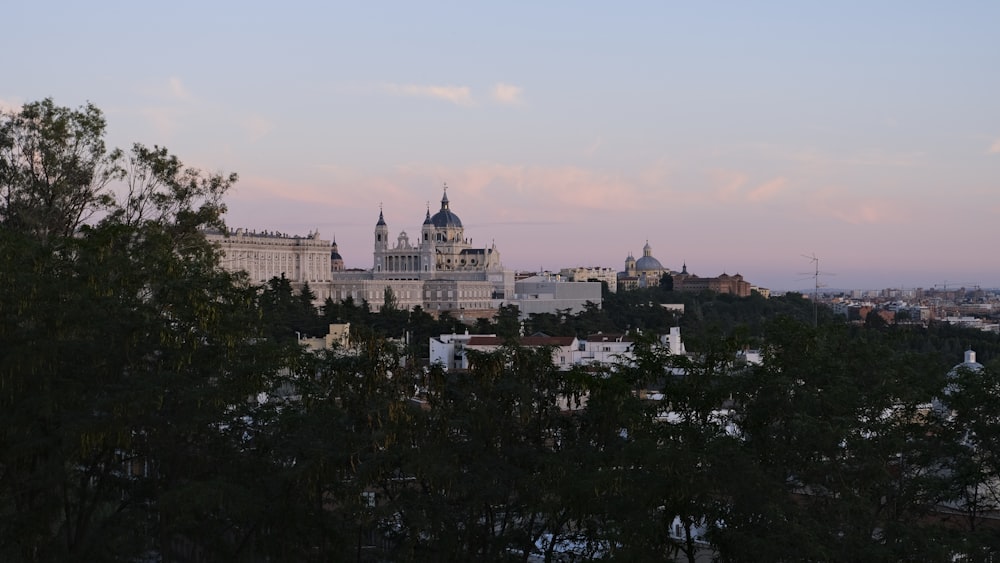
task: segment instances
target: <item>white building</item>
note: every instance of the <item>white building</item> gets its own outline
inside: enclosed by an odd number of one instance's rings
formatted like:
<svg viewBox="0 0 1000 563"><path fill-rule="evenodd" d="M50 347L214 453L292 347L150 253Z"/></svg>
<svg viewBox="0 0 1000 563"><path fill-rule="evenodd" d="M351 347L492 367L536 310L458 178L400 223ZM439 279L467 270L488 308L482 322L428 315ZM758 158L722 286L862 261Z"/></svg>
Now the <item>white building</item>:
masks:
<svg viewBox="0 0 1000 563"><path fill-rule="evenodd" d="M258 232L240 228L226 232L207 232L206 238L217 245L222 252L221 265L229 271L245 271L252 283L264 283L272 278L284 276L299 290L306 281L321 301L329 296L331 276L331 242L321 239L317 230L304 237L265 231Z"/></svg>
<svg viewBox="0 0 1000 563"><path fill-rule="evenodd" d="M209 239L218 244L223 253L222 265L232 271L246 270L252 282L262 283L284 274L298 290L307 282L321 304L328 297L338 301L351 299L358 303L366 300L373 311L379 311L390 296L397 308L408 309L419 306L432 313L447 311L476 318L481 311L484 317L514 296L514 274L503 268L495 243L487 248L475 248L466 236L460 218L451 210L445 186L440 210L432 216L428 208L417 238L412 241L406 231L401 231L392 244L387 223L381 209L375 226L372 269L368 270L345 270L336 243L320 239L317 231L305 237L239 229L233 232L208 234Z"/></svg>
<svg viewBox="0 0 1000 563"><path fill-rule="evenodd" d="M384 305L387 287L399 308L409 309L418 305L430 312L450 311L475 315L475 311L488 311L494 309L514 295L514 273L504 269L495 242L488 248L474 248L465 234L461 219L451 210L446 185L439 211L432 216L428 207L416 241L412 241L405 230L400 232L392 245L387 222L381 209L375 226L372 270L363 271L347 271L334 273L330 284L332 297L336 300L351 298L357 301L366 300L375 312Z"/></svg>
<svg viewBox="0 0 1000 563"><path fill-rule="evenodd" d="M617 292L617 285L618 273L615 269L606 267L577 267L575 268L564 268L560 270L560 275L568 281L579 282L586 282L590 281L603 282L607 284L609 291L613 293Z"/></svg>
<svg viewBox="0 0 1000 563"><path fill-rule="evenodd" d="M555 337L540 335L521 337L516 340L518 345L529 347L550 347L552 351L552 363L559 368L567 370L575 366L612 366L631 363L634 359L634 339L629 335L596 333L581 340L574 337ZM430 364L437 364L449 370L464 370L469 368L468 350L487 353L501 348L507 341L495 335L472 335L466 334L445 334L429 339ZM659 341L668 353L680 355L686 354L679 327L672 327L670 333L661 337Z"/></svg>

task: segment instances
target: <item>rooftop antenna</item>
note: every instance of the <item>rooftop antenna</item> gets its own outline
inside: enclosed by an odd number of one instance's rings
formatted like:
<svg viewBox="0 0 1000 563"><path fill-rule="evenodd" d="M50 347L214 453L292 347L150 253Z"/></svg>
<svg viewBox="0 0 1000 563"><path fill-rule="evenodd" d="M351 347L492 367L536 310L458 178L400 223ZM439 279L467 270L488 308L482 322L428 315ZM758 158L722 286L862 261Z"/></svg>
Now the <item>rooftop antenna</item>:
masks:
<svg viewBox="0 0 1000 563"><path fill-rule="evenodd" d="M834 275L827 272L821 272L819 268L819 258L813 253L809 255L802 254L802 256L810 260L814 267L812 272L803 272L799 274L813 278L814 282L814 291L813 295L814 311L814 327L818 327L818 291L820 287L825 287L825 284L821 284L819 280L820 275ZM799 278L802 279L809 279L807 278Z"/></svg>

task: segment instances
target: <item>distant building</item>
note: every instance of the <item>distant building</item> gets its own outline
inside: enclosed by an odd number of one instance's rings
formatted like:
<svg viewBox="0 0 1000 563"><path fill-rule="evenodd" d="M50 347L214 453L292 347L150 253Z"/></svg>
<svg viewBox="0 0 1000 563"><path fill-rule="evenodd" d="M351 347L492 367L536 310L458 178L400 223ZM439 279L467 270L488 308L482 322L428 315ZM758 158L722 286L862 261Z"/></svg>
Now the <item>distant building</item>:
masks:
<svg viewBox="0 0 1000 563"><path fill-rule="evenodd" d="M574 337L554 337L543 335L536 335L517 338L514 342L521 346L551 348L553 364L561 369L569 369L575 366L587 366L598 365L607 367L630 362L634 359L634 340L630 335L611 333L596 333L581 340ZM429 339L430 363L440 365L448 370L465 370L470 367L467 351L492 352L504 346L507 341L495 335L472 335L466 334L444 334ZM659 343L667 353L678 355L686 354L679 327L672 327L669 334L661 337Z"/></svg>
<svg viewBox="0 0 1000 563"><path fill-rule="evenodd" d="M664 267L659 260L652 256L652 248L647 240L643 248L643 255L637 261L630 252L626 259L624 271L619 273L618 278L620 284L624 283L629 288L639 288L654 287L660 284L661 277L666 274L671 274L670 270Z"/></svg>
<svg viewBox="0 0 1000 563"><path fill-rule="evenodd" d="M351 345L349 336L350 332L350 323L335 323L329 325L328 334L324 337L308 337L300 338L298 342L313 351L326 350L339 350L343 351L349 349Z"/></svg>
<svg viewBox="0 0 1000 563"><path fill-rule="evenodd" d="M643 256L636 260L630 252L626 259L624 271L618 273L617 279L619 288L625 290L658 286L666 275L671 277L674 291L697 292L706 290L743 297L749 297L754 287L738 273L731 276L724 273L718 277L704 278L688 273L686 262L680 272L670 270L652 255L652 248L647 240L643 248ZM766 288L755 288L758 292L767 297L771 294Z"/></svg>
<svg viewBox="0 0 1000 563"><path fill-rule="evenodd" d="M572 314L577 314L585 310L588 302L601 306L602 300L602 288L600 283L583 281L576 282L563 280L559 275L539 275L515 281L515 293L513 299L509 300L507 304L516 305L522 318L526 317L531 314L550 313L567 310Z"/></svg>
<svg viewBox="0 0 1000 563"><path fill-rule="evenodd" d="M252 283L263 283L275 277L285 276L297 290L307 283L321 301L329 296L332 270L331 259L333 253L329 242L321 239L317 230L304 237L266 231L253 231L240 228L231 231L206 233L206 238L218 246L222 253L221 265L229 271L245 271Z"/></svg>
<svg viewBox="0 0 1000 563"><path fill-rule="evenodd" d="M411 242L407 232L402 230L391 245L388 226L381 209L376 223L372 270L356 272L338 272L331 277L331 295L336 300L344 300L350 297L356 301L367 300L373 311L379 311L390 294L398 308L409 309L419 306L431 313L447 311L472 318L491 314L502 303L513 297L514 289L513 273L504 269L495 243L488 248L475 248L466 237L461 219L451 210L446 185L439 211L432 216L428 208L417 239Z"/></svg>
<svg viewBox="0 0 1000 563"><path fill-rule="evenodd" d="M303 237L270 232L252 232L241 229L225 233L209 233L208 238L219 246L223 253L222 265L232 271L246 271L251 281L259 284L284 274L298 290L307 282L320 304L328 298L340 301L351 299L358 303L366 300L373 311L378 311L389 301L402 310L419 306L433 314L446 311L471 318L491 316L499 305L514 297L514 274L504 269L496 245L476 249L466 237L461 220L451 209L446 186L439 211L432 216L428 208L418 236L412 243L406 231L401 231L393 244L381 209L375 226L372 269L368 270L346 270L336 242L320 240L318 231Z"/></svg>
<svg viewBox="0 0 1000 563"><path fill-rule="evenodd" d="M612 268L602 267L578 267L574 268L564 268L560 270L560 275L569 281L580 282L594 281L606 283L610 292L615 293L617 290L618 273Z"/></svg>
<svg viewBox="0 0 1000 563"><path fill-rule="evenodd" d="M717 277L711 278L704 278L688 273L686 263L681 272L673 275L673 287L674 291L697 292L708 290L718 293L735 295L739 297L747 297L751 295L751 284L745 281L740 274L730 275L724 273Z"/></svg>

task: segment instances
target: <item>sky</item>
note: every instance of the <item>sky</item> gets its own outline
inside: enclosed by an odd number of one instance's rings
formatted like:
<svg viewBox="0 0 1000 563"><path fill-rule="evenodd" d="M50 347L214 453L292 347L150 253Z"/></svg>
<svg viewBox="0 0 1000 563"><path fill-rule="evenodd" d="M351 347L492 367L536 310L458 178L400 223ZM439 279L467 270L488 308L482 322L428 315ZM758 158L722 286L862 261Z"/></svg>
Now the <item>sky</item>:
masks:
<svg viewBox="0 0 1000 563"><path fill-rule="evenodd" d="M751 283L777 290L810 288L818 257L821 286L843 288L1000 286L1000 229L1000 3L895 1L791 2L253 2L57 2L43 0L5 5L0 43L0 109L50 97L59 105L75 107L91 101L107 115L109 146L127 147L136 142L166 147L186 164L210 172L238 172L240 180L226 198L228 226L335 238L347 267L369 268L380 205L393 239L401 230L417 234L427 209L436 212L446 183L450 202L475 247L496 243L505 266L519 271L593 265L621 269L629 252L638 258L646 241L664 266L704 276L741 273Z"/></svg>

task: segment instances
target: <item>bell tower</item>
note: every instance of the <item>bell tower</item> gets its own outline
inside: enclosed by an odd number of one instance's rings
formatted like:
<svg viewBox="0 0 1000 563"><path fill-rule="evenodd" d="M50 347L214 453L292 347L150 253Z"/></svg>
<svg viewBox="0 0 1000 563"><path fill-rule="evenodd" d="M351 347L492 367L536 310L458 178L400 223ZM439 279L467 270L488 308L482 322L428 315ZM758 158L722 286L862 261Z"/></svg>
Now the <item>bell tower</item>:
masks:
<svg viewBox="0 0 1000 563"><path fill-rule="evenodd" d="M380 272L384 271L385 257L385 253L389 247L388 239L389 235L387 224L386 225L380 203L380 211L375 230L374 263L373 268L375 272Z"/></svg>

